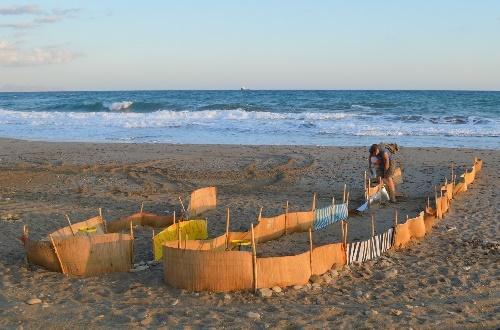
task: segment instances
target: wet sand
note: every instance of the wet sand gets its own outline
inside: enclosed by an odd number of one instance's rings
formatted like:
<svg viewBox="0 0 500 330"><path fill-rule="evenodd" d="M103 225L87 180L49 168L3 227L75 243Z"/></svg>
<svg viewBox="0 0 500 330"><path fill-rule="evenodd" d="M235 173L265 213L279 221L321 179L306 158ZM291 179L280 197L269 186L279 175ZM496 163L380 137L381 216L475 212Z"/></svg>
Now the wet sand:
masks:
<svg viewBox="0 0 500 330"><path fill-rule="evenodd" d="M31 238L38 239L66 223L65 212L76 222L97 215L97 207L102 207L107 221L138 211L142 201L146 211L162 214L180 210L178 195L187 198L190 190L209 185L218 186L218 209L207 213L210 237L222 234L225 229L225 207L231 208L231 230L247 230L263 206L263 217L281 213L287 199L291 210L310 209L313 192L318 194L318 207L327 206L333 196L340 201L344 182L349 187L351 207L360 205L363 198L363 174L366 164L366 148L340 147L252 146L50 143L0 139L0 328L83 327L101 328L120 327L197 327L263 328L267 327L352 328L496 328L500 327L499 253L498 238L499 220L498 197L500 152L491 150L428 148L403 148L398 155L404 166L404 183L399 187L404 196L398 204L372 208L379 233L392 226L394 208L398 209L401 219L415 216L424 207L427 196L434 194L434 186L450 176L450 163L454 160L458 173L471 166L475 155L484 160L483 170L468 191L454 199L449 213L425 239L402 251L391 251L380 259L326 274L319 287L287 288L267 299L249 292L221 293L194 293L168 287L163 281L161 264L138 273L119 273L91 278L72 278L24 264L24 251L19 240L23 225L29 225ZM308 251L308 233L291 235L257 246L259 255L285 255ZM137 228L135 262L151 260L151 229ZM371 233L369 214L349 219L349 241L366 239ZM340 227L335 225L313 235L314 245L340 241ZM43 303L32 305L25 304L31 298L39 298Z"/></svg>

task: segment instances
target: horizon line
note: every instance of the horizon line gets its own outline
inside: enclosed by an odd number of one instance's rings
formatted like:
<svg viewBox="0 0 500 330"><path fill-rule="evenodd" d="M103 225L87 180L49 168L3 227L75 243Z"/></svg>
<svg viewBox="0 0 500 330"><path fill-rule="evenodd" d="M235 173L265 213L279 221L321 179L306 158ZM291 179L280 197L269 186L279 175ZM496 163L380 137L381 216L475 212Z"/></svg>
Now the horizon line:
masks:
<svg viewBox="0 0 500 330"><path fill-rule="evenodd" d="M250 92L254 91L258 92L263 91L374 91L415 92L500 92L500 89L353 89L281 89L277 88L273 89L253 89L249 88L244 90L240 89L102 89L98 90L86 89L75 89L61 90L57 89L51 90L22 90L0 91L0 93L51 93L74 92L149 92L163 92L170 91L174 92L191 91L233 91Z"/></svg>

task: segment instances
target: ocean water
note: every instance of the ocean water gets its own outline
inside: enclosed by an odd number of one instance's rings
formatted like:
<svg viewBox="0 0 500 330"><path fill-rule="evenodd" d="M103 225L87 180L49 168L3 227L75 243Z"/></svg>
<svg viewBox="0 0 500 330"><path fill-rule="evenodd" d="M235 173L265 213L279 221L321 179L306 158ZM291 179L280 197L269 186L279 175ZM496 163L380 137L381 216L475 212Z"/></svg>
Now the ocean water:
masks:
<svg viewBox="0 0 500 330"><path fill-rule="evenodd" d="M500 92L438 91L248 91L148 91L0 93L0 136L30 140L106 142L224 144L315 145L338 145L347 146L368 145L375 142L396 142L406 146L432 146L500 149Z"/></svg>

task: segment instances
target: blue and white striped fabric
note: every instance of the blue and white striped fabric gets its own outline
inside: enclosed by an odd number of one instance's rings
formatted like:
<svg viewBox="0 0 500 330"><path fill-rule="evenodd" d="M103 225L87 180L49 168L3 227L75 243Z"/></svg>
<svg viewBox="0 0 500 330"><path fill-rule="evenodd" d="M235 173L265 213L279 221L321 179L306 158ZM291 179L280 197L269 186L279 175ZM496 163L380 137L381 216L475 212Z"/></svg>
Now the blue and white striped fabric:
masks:
<svg viewBox="0 0 500 330"><path fill-rule="evenodd" d="M325 228L330 225L339 221L344 220L348 218L348 210L347 203L343 203L345 204L341 204L331 205L323 208L315 209L315 216L313 226L313 230L320 230Z"/></svg>
<svg viewBox="0 0 500 330"><path fill-rule="evenodd" d="M380 257L380 256L393 246L393 241L394 229L390 228L389 230L381 234L377 235L366 241L354 242L347 244L347 264L351 264L355 262L359 263Z"/></svg>

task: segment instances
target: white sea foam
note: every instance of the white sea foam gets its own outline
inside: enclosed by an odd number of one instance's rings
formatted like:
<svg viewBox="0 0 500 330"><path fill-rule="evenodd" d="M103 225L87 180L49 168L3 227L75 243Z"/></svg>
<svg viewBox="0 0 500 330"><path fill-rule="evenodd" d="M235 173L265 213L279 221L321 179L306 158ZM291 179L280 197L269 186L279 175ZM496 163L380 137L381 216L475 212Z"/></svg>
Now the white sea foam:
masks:
<svg viewBox="0 0 500 330"><path fill-rule="evenodd" d="M117 111L126 109L130 108L133 104L133 102L131 101L122 101L120 102L116 102L110 103L104 102L103 105L105 107L112 111Z"/></svg>
<svg viewBox="0 0 500 330"><path fill-rule="evenodd" d="M393 118L341 112L326 113L321 112L281 113L258 111L246 111L241 109L227 110L181 111L162 110L153 112L101 112L15 111L0 109L0 136L54 140L72 140L87 141L91 140L120 141L130 140L147 142L162 141L186 142L187 135L190 143L208 143L212 141L228 143L236 139L242 143L257 143L255 139L259 138L258 143L285 143L308 144L314 141L330 141L332 137L377 137L381 136L410 137L428 137L429 141L441 137L492 137L497 140L500 135L500 126L496 120L491 119L480 125L476 124L471 120L467 123L458 125L439 120L432 124L425 120L414 122L402 122ZM227 136L232 136L229 142Z"/></svg>

